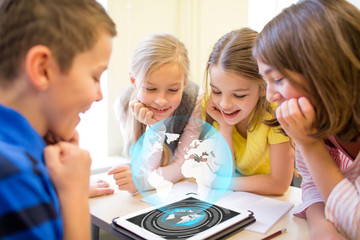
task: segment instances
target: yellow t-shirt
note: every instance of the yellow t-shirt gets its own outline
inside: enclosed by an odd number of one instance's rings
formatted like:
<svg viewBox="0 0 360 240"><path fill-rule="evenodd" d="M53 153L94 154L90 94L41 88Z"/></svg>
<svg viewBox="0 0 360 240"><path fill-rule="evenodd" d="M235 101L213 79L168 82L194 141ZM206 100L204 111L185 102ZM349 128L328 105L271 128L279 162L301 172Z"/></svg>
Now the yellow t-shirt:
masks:
<svg viewBox="0 0 360 240"><path fill-rule="evenodd" d="M247 131L247 137L246 139L237 131L234 125L233 132L233 139L234 155L236 164L236 168L239 173L246 176L252 175L263 174L270 174L270 167L269 150L270 144L275 144L289 141L289 138L280 133L275 132L279 128L270 127L262 123L258 123L252 132ZM265 119L269 120L273 118L270 113L266 113ZM219 125L217 122L213 122L213 126L217 129L219 129ZM276 108L276 105L272 105L272 107Z"/></svg>

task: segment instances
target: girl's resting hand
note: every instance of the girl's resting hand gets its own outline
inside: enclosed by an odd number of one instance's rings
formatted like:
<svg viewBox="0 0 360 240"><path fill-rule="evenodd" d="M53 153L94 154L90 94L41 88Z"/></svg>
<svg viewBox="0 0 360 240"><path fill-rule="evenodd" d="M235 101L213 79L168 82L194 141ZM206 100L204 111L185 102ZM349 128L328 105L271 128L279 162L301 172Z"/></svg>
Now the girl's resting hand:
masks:
<svg viewBox="0 0 360 240"><path fill-rule="evenodd" d="M288 136L292 138L296 144L311 144L317 140L313 138L308 136L308 135L316 133L316 130L313 126L315 119L315 112L313 107L308 99L304 97L301 97L298 99L293 98L283 102L276 110L276 117L284 130L288 135Z"/></svg>
<svg viewBox="0 0 360 240"><path fill-rule="evenodd" d="M113 175L113 177L117 185L119 190L123 190L127 191L132 194L137 193L138 191L135 185L133 180L131 171L131 167L127 165L118 165L120 166L116 166L109 170L108 175Z"/></svg>
<svg viewBox="0 0 360 240"><path fill-rule="evenodd" d="M156 123L157 121L157 120L153 118L154 114L149 108L147 108L145 104L141 103L138 99L133 99L135 100L130 101L129 105L131 110L133 113L136 119L142 123L150 126Z"/></svg>
<svg viewBox="0 0 360 240"><path fill-rule="evenodd" d="M210 98L208 103L207 110L206 110L209 115L216 121L217 121L220 125L223 120L223 119L222 115L220 111L217 107L213 102L211 98Z"/></svg>
<svg viewBox="0 0 360 240"><path fill-rule="evenodd" d="M316 226L312 226L310 229L310 239L313 240L332 240L330 239L339 240L346 240L346 238L341 235L336 229L332 223L328 222L328 223L319 224ZM326 221L328 220L323 220Z"/></svg>
<svg viewBox="0 0 360 240"><path fill-rule="evenodd" d="M114 189L113 189L109 187L109 183L101 179L94 182L90 182L89 191L89 197L93 197L105 195L109 195L114 193Z"/></svg>
<svg viewBox="0 0 360 240"><path fill-rule="evenodd" d="M215 104L213 102L211 98L210 99L207 108L207 112L215 121L219 123L219 128L225 129L226 128L232 131L233 127L232 125L227 124L222 115L222 114Z"/></svg>

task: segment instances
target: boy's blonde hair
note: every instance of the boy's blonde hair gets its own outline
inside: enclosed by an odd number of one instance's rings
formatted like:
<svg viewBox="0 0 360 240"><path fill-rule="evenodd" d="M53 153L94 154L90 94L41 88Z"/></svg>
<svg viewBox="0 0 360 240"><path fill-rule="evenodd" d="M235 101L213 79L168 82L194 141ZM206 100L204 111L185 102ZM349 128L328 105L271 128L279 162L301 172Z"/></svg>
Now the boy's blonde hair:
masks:
<svg viewBox="0 0 360 240"><path fill-rule="evenodd" d="M205 100L204 106L208 105L210 93L210 87L209 83L210 79L210 71L213 66L217 66L223 68L226 72L230 72L244 77L259 84L259 92L266 92L266 84L260 75L259 76L258 66L252 55L252 48L258 33L250 28L237 29L226 34L216 42L210 55L207 64L205 72L205 86L207 98ZM275 114L265 96L260 96L247 127L248 131L252 131L256 125L255 123L262 120L265 112L269 112L274 116L274 120L269 121L268 125L275 126L279 126L275 118ZM206 113L206 108L203 108L203 113L206 117L206 121L211 124L214 120L211 116Z"/></svg>
<svg viewBox="0 0 360 240"><path fill-rule="evenodd" d="M295 4L284 10L264 27L256 42L253 53L256 58L273 67L283 74L293 85L306 92L315 108L316 118L314 126L318 131L313 137L324 138L335 135L344 141L351 141L360 135L360 11L345 0L306 0ZM298 83L289 77L287 71L297 72L304 76L305 82Z"/></svg>
<svg viewBox="0 0 360 240"><path fill-rule="evenodd" d="M25 57L30 48L37 45L43 45L48 47L51 51L58 63L62 72L69 70L76 55L90 49L94 46L98 39L100 30L108 33L112 36L116 35L115 25L100 4L93 0L1 0L0 5L0 85L5 86L10 85L13 80L18 76L20 68Z"/></svg>
<svg viewBox="0 0 360 240"><path fill-rule="evenodd" d="M135 78L135 82L137 87L136 90L129 91L125 97L124 106L124 111L128 113L128 117L126 126L124 154L128 156L130 147L135 144L145 131L147 126L136 120L132 113L128 108L129 103L137 94L137 92L149 77L153 71L166 64L171 63L177 63L184 77L184 83L187 83L189 79L190 66L187 49L183 43L175 37L169 34L163 33L161 34L154 34L147 37L140 42L137 46L134 53L131 66L131 77Z"/></svg>

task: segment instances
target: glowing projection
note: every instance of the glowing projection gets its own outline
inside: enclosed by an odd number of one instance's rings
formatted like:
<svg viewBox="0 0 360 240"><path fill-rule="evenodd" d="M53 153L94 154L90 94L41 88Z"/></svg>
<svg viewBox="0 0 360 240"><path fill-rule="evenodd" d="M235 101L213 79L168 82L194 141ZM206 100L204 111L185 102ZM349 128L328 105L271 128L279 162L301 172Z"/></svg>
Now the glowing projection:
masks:
<svg viewBox="0 0 360 240"><path fill-rule="evenodd" d="M181 141L181 127L189 121L201 131L200 136L188 136L191 140L189 145L184 150L184 163L179 168L185 178L190 178L196 182L197 186L196 198L214 204L228 189L233 171L232 155L229 147L227 143L220 133L213 126L200 119L176 116L162 120L148 128L132 149L131 154L131 165L132 175L136 186L139 191L147 201L156 207L169 203L170 196L174 196L173 187L173 183L165 179L156 171L159 167L150 162L151 157L160 158L163 153L165 144L172 159L173 152ZM155 189L156 194L148 189Z"/></svg>

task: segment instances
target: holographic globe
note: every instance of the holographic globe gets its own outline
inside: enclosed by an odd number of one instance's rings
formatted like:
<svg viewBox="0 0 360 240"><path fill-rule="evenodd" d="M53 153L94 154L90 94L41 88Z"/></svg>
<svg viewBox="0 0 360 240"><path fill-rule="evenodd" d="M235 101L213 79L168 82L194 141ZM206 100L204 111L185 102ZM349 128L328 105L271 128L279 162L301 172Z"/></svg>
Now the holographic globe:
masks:
<svg viewBox="0 0 360 240"><path fill-rule="evenodd" d="M131 170L135 185L146 201L156 207L163 206L173 201L174 196L178 194L173 186L176 184L165 179L157 170L160 166L160 162L154 163L153 159L161 159L166 151L172 160L175 149L180 146L181 141L184 141L181 134L187 123L195 130L192 134L186 136L189 142L184 149L184 162L178 169L186 179L196 184L196 190L191 192L192 196L209 203L208 208L213 204L228 190L233 172L233 166L232 155L229 146L218 130L208 123L200 119L188 117L175 116L158 122L147 129L131 150Z"/></svg>

